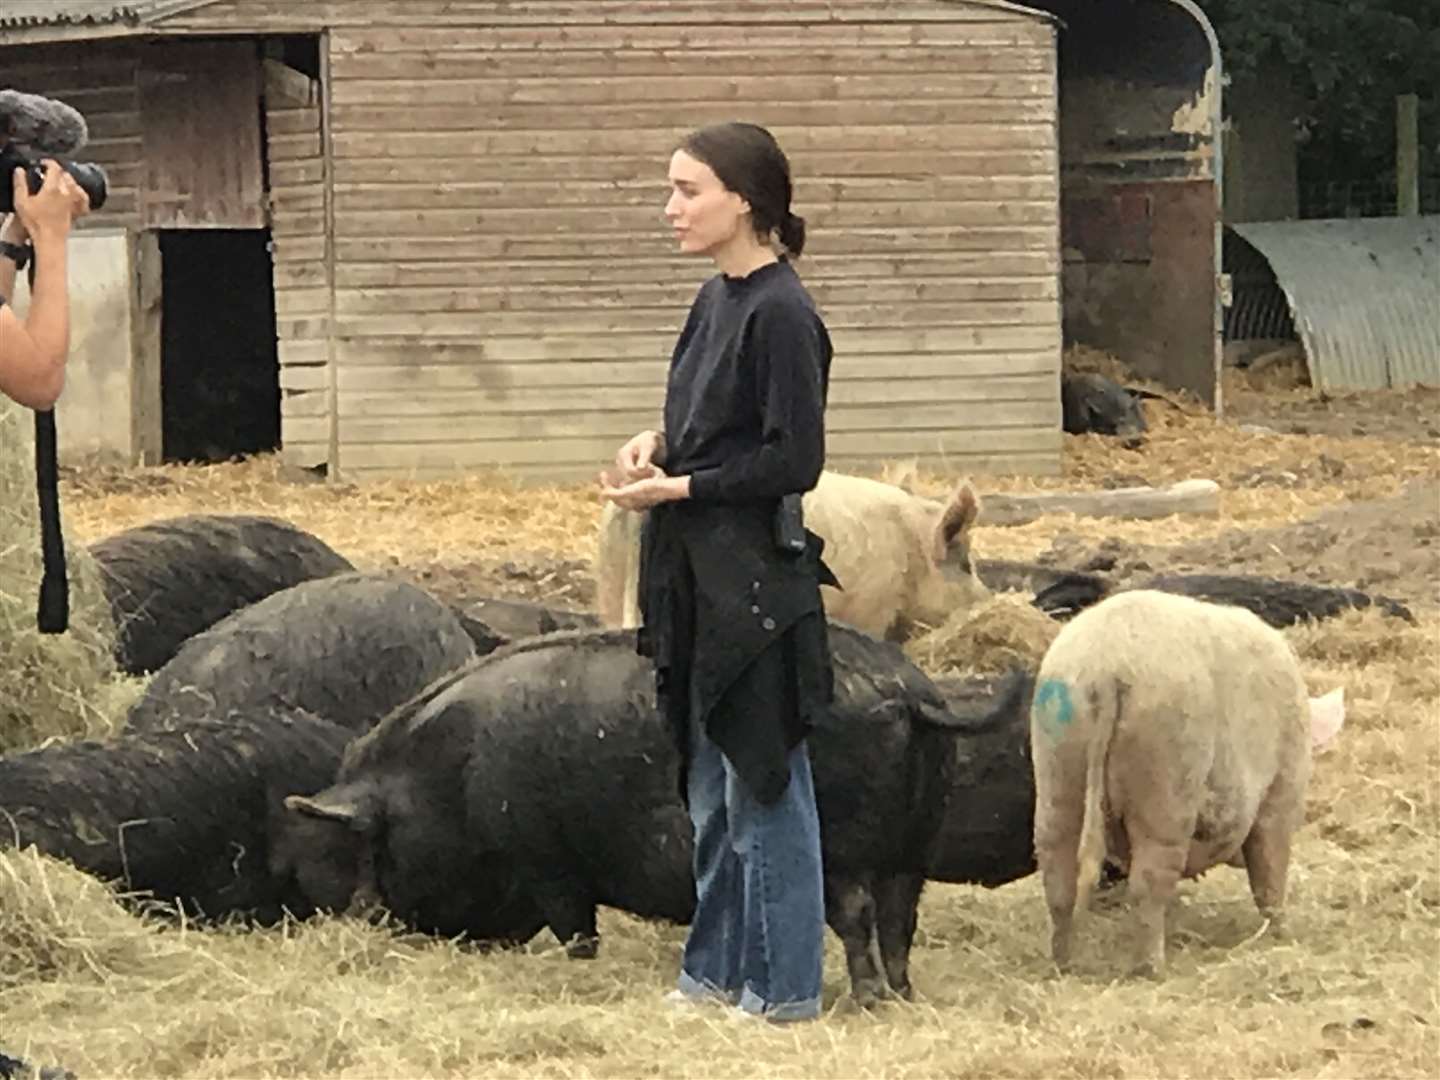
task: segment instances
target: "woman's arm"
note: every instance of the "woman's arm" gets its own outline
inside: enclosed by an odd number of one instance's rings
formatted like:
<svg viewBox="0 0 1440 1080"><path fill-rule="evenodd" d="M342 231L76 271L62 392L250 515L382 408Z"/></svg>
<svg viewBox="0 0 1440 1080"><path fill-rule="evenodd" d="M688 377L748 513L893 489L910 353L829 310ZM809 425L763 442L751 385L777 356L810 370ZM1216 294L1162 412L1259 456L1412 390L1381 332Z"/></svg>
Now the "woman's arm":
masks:
<svg viewBox="0 0 1440 1080"><path fill-rule="evenodd" d="M37 239L35 246L37 269L29 316L23 323L8 303L0 307L0 391L29 408L43 410L51 408L59 398L64 385L69 332L66 281L66 246L64 240L48 243Z"/></svg>
<svg viewBox="0 0 1440 1080"><path fill-rule="evenodd" d="M813 312L797 304L777 304L760 309L753 319L748 347L754 352L756 381L764 394L762 442L758 448L712 468L697 471L690 476L689 498L712 502L730 502L772 498L813 489L824 467L825 449L824 415L830 345L824 326Z"/></svg>
<svg viewBox="0 0 1440 1080"><path fill-rule="evenodd" d="M15 261L5 256L0 256L0 299L13 300L18 267ZM29 240L28 234L17 216L13 214L8 216L0 230L0 240L22 247L28 244Z"/></svg>
<svg viewBox="0 0 1440 1080"><path fill-rule="evenodd" d="M17 169L14 178L16 212L32 240L36 269L28 312L23 324L8 304L0 309L0 391L31 408L41 410L52 407L63 389L69 342L69 306L67 272L67 244L72 222L88 212L88 199L68 173L47 159L45 180L38 194L30 194L24 171Z"/></svg>

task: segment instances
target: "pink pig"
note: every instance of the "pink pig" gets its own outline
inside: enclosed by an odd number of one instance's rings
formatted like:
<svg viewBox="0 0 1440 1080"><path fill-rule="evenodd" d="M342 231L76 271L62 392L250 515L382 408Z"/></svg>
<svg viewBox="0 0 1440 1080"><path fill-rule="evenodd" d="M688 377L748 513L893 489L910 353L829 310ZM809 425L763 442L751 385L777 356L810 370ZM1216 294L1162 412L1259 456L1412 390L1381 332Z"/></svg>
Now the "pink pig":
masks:
<svg viewBox="0 0 1440 1080"><path fill-rule="evenodd" d="M1062 968L1069 962L1074 909L1085 904L1107 854L1126 868L1136 915L1137 971L1164 975L1164 911L1181 877L1194 877L1221 863L1246 867L1257 908L1279 932L1293 834L1303 821L1303 804L1311 767L1312 739L1331 738L1340 726L1332 707L1314 714L1297 658L1284 637L1247 611L1145 589L1117 594L1074 618L1053 642L1040 667L1031 712L1032 755L1036 785L1035 846L1052 923L1052 956Z"/></svg>

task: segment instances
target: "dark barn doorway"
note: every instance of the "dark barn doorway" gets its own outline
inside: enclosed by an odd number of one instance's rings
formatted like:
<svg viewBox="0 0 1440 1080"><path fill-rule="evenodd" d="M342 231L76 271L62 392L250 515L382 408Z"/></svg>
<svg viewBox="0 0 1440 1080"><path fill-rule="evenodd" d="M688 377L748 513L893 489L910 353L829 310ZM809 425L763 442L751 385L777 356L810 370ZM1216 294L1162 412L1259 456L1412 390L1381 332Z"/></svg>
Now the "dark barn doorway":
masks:
<svg viewBox="0 0 1440 1080"><path fill-rule="evenodd" d="M162 363L163 455L166 462L216 462L280 448L280 390L269 230L162 230L159 235L163 272Z"/></svg>

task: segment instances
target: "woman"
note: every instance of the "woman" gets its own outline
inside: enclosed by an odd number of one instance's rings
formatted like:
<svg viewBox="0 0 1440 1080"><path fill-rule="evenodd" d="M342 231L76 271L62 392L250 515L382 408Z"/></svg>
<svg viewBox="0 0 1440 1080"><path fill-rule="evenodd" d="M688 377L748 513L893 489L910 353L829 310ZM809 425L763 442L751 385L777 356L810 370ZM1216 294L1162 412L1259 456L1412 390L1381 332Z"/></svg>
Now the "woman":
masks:
<svg viewBox="0 0 1440 1080"><path fill-rule="evenodd" d="M789 211L792 189L788 162L768 130L733 122L701 129L685 139L669 163L671 193L664 212L683 253L710 256L719 272L702 286L671 357L662 432L642 431L619 449L614 476L602 480L603 496L629 510L650 510L642 545L640 649L655 660L660 703L682 750L681 790L692 818L697 904L673 1001L727 1003L775 1021L810 1019L819 1013L825 914L819 828L805 735L831 696L831 676L819 584L830 579L820 560L821 544L798 522L799 495L816 484L824 462L824 411L831 351L828 333L788 260L775 252L774 239L793 257L804 249L804 221Z"/></svg>

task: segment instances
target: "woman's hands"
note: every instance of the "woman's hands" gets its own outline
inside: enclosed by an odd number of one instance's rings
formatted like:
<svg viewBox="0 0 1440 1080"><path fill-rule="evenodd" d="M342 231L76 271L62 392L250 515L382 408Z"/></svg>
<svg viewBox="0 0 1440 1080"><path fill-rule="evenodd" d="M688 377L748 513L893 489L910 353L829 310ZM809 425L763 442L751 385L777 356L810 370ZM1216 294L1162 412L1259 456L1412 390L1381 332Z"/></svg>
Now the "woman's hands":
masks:
<svg viewBox="0 0 1440 1080"><path fill-rule="evenodd" d="M656 469L656 475L617 486L613 485L606 476L601 479L601 497L627 510L642 511L665 502L683 500L689 497L690 480L689 476L669 477Z"/></svg>
<svg viewBox="0 0 1440 1080"><path fill-rule="evenodd" d="M658 466L664 459L665 446L663 434L649 429L638 434L625 443L616 454L614 468L599 476L601 497L627 510L643 511L661 503L689 498L689 476L670 477Z"/></svg>
<svg viewBox="0 0 1440 1080"><path fill-rule="evenodd" d="M658 472L657 466L663 464L665 447L664 437L659 431L645 430L634 436L621 447L615 458L615 464L624 482L631 482L654 475Z"/></svg>

